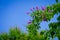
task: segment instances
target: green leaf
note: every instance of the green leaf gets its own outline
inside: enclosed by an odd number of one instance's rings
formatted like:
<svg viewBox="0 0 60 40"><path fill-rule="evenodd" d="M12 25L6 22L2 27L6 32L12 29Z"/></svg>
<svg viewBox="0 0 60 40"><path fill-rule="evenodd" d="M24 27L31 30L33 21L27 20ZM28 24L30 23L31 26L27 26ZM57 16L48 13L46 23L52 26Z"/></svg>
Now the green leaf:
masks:
<svg viewBox="0 0 60 40"><path fill-rule="evenodd" d="M58 2L58 0L55 1Z"/></svg>
<svg viewBox="0 0 60 40"><path fill-rule="evenodd" d="M60 16L56 19L59 21L60 21Z"/></svg>

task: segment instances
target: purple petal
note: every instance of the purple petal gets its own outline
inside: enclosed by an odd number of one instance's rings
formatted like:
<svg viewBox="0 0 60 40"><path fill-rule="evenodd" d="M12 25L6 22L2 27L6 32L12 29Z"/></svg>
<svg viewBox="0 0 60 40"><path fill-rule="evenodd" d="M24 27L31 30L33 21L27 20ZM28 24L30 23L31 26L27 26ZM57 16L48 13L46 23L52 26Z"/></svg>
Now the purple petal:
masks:
<svg viewBox="0 0 60 40"><path fill-rule="evenodd" d="M39 10L38 6L36 6L36 10Z"/></svg>
<svg viewBox="0 0 60 40"><path fill-rule="evenodd" d="M45 10L46 8L42 6L42 8L41 6L42 10Z"/></svg>
<svg viewBox="0 0 60 40"><path fill-rule="evenodd" d="M30 12L27 12L27 14L30 14Z"/></svg>
<svg viewBox="0 0 60 40"><path fill-rule="evenodd" d="M32 10L34 9L30 8L31 11L34 11Z"/></svg>
<svg viewBox="0 0 60 40"><path fill-rule="evenodd" d="M28 23L29 24L31 24L32 23L30 19Z"/></svg>
<svg viewBox="0 0 60 40"><path fill-rule="evenodd" d="M29 24L31 24L30 20L28 23Z"/></svg>

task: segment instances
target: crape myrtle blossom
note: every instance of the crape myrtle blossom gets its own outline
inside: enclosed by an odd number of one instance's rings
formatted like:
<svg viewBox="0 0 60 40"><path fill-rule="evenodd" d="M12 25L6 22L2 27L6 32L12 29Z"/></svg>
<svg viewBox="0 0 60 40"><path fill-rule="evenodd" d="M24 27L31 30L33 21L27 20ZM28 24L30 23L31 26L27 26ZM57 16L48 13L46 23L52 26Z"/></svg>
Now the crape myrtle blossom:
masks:
<svg viewBox="0 0 60 40"><path fill-rule="evenodd" d="M40 7L36 6L36 10L39 10L39 8Z"/></svg>
<svg viewBox="0 0 60 40"><path fill-rule="evenodd" d="M37 5L34 9L34 7L29 9L32 10L30 11L34 12L34 10L40 10L38 6Z"/></svg>
<svg viewBox="0 0 60 40"><path fill-rule="evenodd" d="M31 12L27 12L25 13L29 15L30 13Z"/></svg>
<svg viewBox="0 0 60 40"><path fill-rule="evenodd" d="M30 8L30 9L33 13L34 9L33 11L34 8Z"/></svg>
<svg viewBox="0 0 60 40"><path fill-rule="evenodd" d="M28 22L28 24L31 24L32 23L30 19Z"/></svg>
<svg viewBox="0 0 60 40"><path fill-rule="evenodd" d="M47 9L43 6L41 7L43 11L44 10Z"/></svg>

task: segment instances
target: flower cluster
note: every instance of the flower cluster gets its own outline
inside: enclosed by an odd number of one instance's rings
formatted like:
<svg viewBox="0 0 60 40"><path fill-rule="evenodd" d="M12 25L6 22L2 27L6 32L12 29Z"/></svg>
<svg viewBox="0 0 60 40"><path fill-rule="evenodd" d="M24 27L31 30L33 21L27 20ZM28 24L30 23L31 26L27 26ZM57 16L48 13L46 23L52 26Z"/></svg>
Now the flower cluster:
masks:
<svg viewBox="0 0 60 40"><path fill-rule="evenodd" d="M34 10L40 10L40 9L37 5L34 9L34 7L29 9L32 10L30 11L34 12ZM40 8L43 10L47 9L43 6ZM29 14L29 12L26 13Z"/></svg>

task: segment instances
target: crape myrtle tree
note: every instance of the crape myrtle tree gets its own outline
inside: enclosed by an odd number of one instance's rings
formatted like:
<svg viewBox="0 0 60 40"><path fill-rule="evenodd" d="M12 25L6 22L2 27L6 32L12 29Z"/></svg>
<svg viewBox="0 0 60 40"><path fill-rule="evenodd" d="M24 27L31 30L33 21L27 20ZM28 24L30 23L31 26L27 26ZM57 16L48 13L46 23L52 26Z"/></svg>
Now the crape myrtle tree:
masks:
<svg viewBox="0 0 60 40"><path fill-rule="evenodd" d="M40 26L41 21L46 21L46 22L50 21L51 17L52 19L54 15L60 13L60 2L59 4L58 0L55 1L58 3L51 5L53 6L42 7L42 9L41 11L38 7L30 9L32 12L30 15L28 11L27 14L29 14L32 18L32 20L29 20L27 28L28 28L28 32L30 39L31 40L50 40L50 38L58 37L59 40L60 40L60 16L57 18L58 22L50 23L49 26L49 30L42 30L39 35L40 35L40 39L38 35L37 37L38 33L37 33L40 27L39 24Z"/></svg>
<svg viewBox="0 0 60 40"><path fill-rule="evenodd" d="M50 40L51 37L53 40L54 37L58 37L58 40L60 40L60 16L58 16L57 20L59 21L57 22L49 23L49 30L43 30L40 32L37 31L42 27L40 27L40 23L43 21L46 21L47 22L51 20L51 18L53 18L55 14L56 14L60 13L60 2L59 4L58 0L55 1L58 3L51 5L53 6L41 7L41 8L40 10L38 6L35 7L37 8L32 8L29 10L33 11L31 13L29 12L26 13L32 17L32 20L29 20L29 21L27 25L27 30L28 34L24 33L21 32L19 28L15 27L17 28L11 28L9 32L10 33L1 33L0 36L0 40Z"/></svg>

